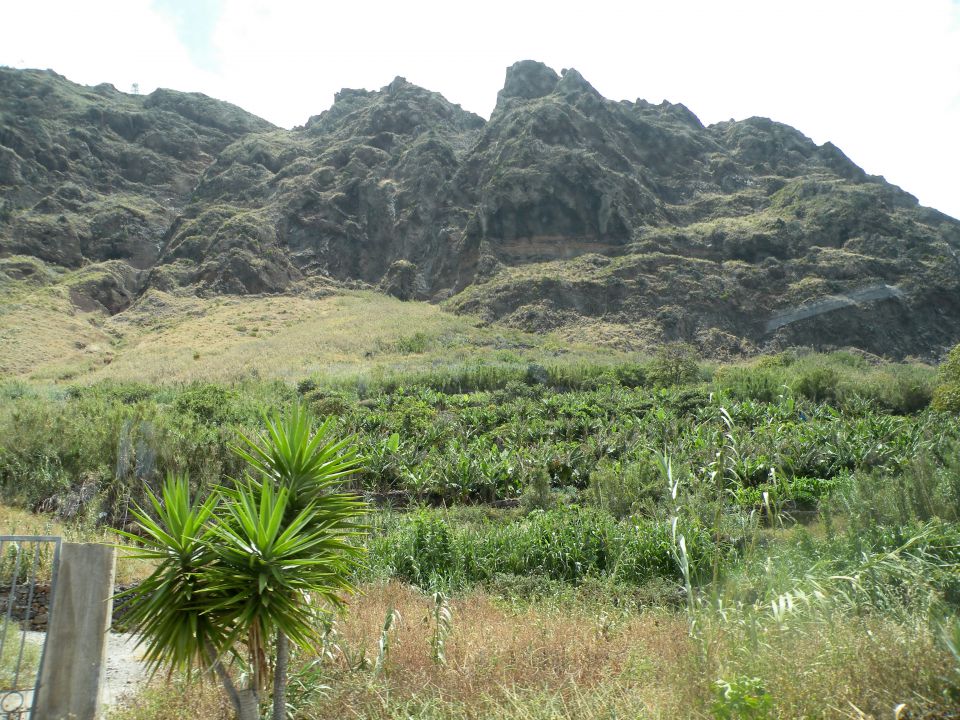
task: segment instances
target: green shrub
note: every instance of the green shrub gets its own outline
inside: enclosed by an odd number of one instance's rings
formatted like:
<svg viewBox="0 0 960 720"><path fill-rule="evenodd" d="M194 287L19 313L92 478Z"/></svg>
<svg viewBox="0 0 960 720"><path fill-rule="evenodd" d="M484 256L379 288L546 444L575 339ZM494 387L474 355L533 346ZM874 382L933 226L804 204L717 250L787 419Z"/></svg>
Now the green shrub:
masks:
<svg viewBox="0 0 960 720"><path fill-rule="evenodd" d="M940 366L939 370L941 378L947 382L960 382L960 344L958 344L948 353L947 357Z"/></svg>
<svg viewBox="0 0 960 720"><path fill-rule="evenodd" d="M550 475L545 468L537 467L532 470L528 477L528 482L521 499L522 506L529 510L546 510L556 507L559 503L559 493L551 487Z"/></svg>
<svg viewBox="0 0 960 720"><path fill-rule="evenodd" d="M931 408L936 411L950 413L960 413L960 382L952 382L949 381L940 383L933 392L931 403Z"/></svg>
<svg viewBox="0 0 960 720"><path fill-rule="evenodd" d="M791 389L796 393L816 403L826 403L835 404L840 396L840 373L832 367L824 365L815 365L803 370L792 382Z"/></svg>
<svg viewBox="0 0 960 720"><path fill-rule="evenodd" d="M950 351L938 370L939 383L933 395L932 406L936 411L955 413L960 412L960 343Z"/></svg>
<svg viewBox="0 0 960 720"><path fill-rule="evenodd" d="M601 461L590 475L590 497L593 503L620 520L643 510L651 511L663 496L666 490L661 478L656 461L652 456L645 456L638 461L625 463L620 461Z"/></svg>
<svg viewBox="0 0 960 720"><path fill-rule="evenodd" d="M647 372L647 376L654 385L661 387L675 386L693 383L699 378L698 353L692 345L677 342L664 345L657 352Z"/></svg>
<svg viewBox="0 0 960 720"><path fill-rule="evenodd" d="M240 421L250 414L241 407L241 397L236 391L211 383L193 385L180 393L174 402L173 407L176 412L192 417L201 423L211 425L219 425Z"/></svg>
<svg viewBox="0 0 960 720"><path fill-rule="evenodd" d="M797 353L793 351L787 351L769 355L762 356L756 361L756 366L761 369L783 368L791 366L798 358Z"/></svg>
<svg viewBox="0 0 960 720"><path fill-rule="evenodd" d="M887 407L893 412L900 414L910 414L919 412L929 406L932 401L935 388L935 377L930 367L905 364L891 366L890 373L893 377L889 381L881 383L878 395L881 403Z"/></svg>
<svg viewBox="0 0 960 720"><path fill-rule="evenodd" d="M333 390L316 388L301 393L310 410L319 417L338 416L346 415L352 407L352 403L344 393Z"/></svg>
<svg viewBox="0 0 960 720"><path fill-rule="evenodd" d="M736 400L751 400L770 403L774 402L787 390L781 373L775 368L726 366L719 369L714 376L714 385Z"/></svg>
<svg viewBox="0 0 960 720"><path fill-rule="evenodd" d="M614 371L614 375L618 383L624 387L633 388L646 387L650 381L647 369L644 365L638 364L625 364L617 367Z"/></svg>
<svg viewBox="0 0 960 720"><path fill-rule="evenodd" d="M400 354L418 354L426 352L431 344L432 338L425 333L421 332L417 332L411 335L399 338L394 344L395 351Z"/></svg>

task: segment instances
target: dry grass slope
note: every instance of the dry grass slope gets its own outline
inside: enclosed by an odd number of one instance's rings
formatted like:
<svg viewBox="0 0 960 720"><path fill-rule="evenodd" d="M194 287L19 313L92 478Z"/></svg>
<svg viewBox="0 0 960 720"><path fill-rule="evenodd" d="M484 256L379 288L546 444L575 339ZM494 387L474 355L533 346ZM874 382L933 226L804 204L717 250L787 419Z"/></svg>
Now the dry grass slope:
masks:
<svg viewBox="0 0 960 720"><path fill-rule="evenodd" d="M508 329L483 327L476 318L450 314L434 304L401 301L372 291L343 291L323 296L291 295L203 298L150 291L128 310L113 316L98 312L83 312L74 306L64 286L8 289L0 298L0 376L50 382L91 382L103 379L164 383L204 380L225 382L253 378L291 381L319 374L332 380L433 370L478 362L520 364L563 355L572 361L615 362L623 356L578 344L560 336L536 336Z"/></svg>
<svg viewBox="0 0 960 720"><path fill-rule="evenodd" d="M339 638L317 672L300 670L303 686L293 692L298 718L382 718L509 719L708 718L714 696L713 679L758 676L776 703L772 714L743 716L761 718L890 718L898 701L935 690L937 667L946 667L946 656L923 634L876 619L763 628L759 646L731 627L693 639L684 615L656 609L638 614L567 603L512 607L477 590L452 602L453 628L447 641L446 665L432 661L430 641L433 619L430 598L407 586L392 582L365 586L336 625ZM114 720L184 720L201 717L226 720L231 716L213 684L157 686L141 695L136 705L117 712ZM392 609L401 617L391 634L388 659L382 672L372 670L385 615ZM294 665L307 669L315 658L299 656ZM370 661L365 669L356 667L361 654Z"/></svg>

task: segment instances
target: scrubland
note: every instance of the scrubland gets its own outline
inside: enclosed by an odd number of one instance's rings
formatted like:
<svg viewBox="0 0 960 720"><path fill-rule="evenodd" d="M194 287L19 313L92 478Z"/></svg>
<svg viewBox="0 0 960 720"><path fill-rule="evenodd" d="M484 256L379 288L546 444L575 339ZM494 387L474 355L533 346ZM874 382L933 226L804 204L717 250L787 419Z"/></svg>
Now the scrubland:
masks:
<svg viewBox="0 0 960 720"><path fill-rule="evenodd" d="M493 718L952 718L960 704L960 420L930 403L943 379L928 365L883 363L855 353L813 354L796 351L731 366L696 362L688 348L670 346L651 358L609 355L603 363L569 355L490 362L490 355L385 372L308 373L295 382L244 377L221 381L135 382L121 379L75 382L7 381L0 388L0 485L7 528L60 528L76 537L109 537L107 528L128 525L130 508L169 471L188 472L198 493L242 472L230 449L240 435L258 431L263 411L303 402L318 416L335 416L339 435L354 435L367 463L349 485L369 498L367 561L354 579L360 591L325 625L322 646L294 655L289 703L292 717ZM129 719L230 717L214 684L158 678L115 717ZM392 353L423 359L438 340L414 334L394 339Z"/></svg>

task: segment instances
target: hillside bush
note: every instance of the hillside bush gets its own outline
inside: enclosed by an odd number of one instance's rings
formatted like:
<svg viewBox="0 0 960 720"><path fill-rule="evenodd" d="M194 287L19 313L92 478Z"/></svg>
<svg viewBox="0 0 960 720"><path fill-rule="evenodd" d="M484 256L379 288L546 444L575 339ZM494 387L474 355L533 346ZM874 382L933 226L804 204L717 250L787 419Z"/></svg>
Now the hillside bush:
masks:
<svg viewBox="0 0 960 720"><path fill-rule="evenodd" d="M771 403L776 401L778 397L788 390L785 384L784 374L779 368L728 366L719 368L714 375L714 385L723 391L730 397L738 401L749 400Z"/></svg>
<svg viewBox="0 0 960 720"><path fill-rule="evenodd" d="M620 519L646 511L650 515L664 498L667 489L661 479L653 453L648 453L636 461L626 462L601 459L590 475L589 495L591 502L616 518Z"/></svg>
<svg viewBox="0 0 960 720"><path fill-rule="evenodd" d="M687 343L674 342L663 345L657 352L647 371L647 376L653 384L663 387L682 385L696 381L699 376L698 354L695 348Z"/></svg>
<svg viewBox="0 0 960 720"><path fill-rule="evenodd" d="M933 394L931 403L931 407L935 410L940 412L955 413L960 413L960 383L956 382L943 382L938 385Z"/></svg>
<svg viewBox="0 0 960 720"><path fill-rule="evenodd" d="M835 368L824 365L815 365L805 369L795 377L791 384L791 389L796 393L816 403L836 404L841 395L840 390L841 375Z"/></svg>
<svg viewBox="0 0 960 720"><path fill-rule="evenodd" d="M960 343L949 352L944 362L940 366L938 372L939 383L934 392L932 406L936 411L954 413L960 413Z"/></svg>

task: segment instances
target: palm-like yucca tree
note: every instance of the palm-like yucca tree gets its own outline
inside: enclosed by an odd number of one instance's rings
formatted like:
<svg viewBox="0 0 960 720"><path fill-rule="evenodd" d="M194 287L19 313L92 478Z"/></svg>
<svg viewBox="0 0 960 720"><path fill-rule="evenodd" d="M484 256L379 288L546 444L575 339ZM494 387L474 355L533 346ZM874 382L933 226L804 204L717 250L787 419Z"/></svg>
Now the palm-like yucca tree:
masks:
<svg viewBox="0 0 960 720"><path fill-rule="evenodd" d="M333 421L330 417L313 434L311 416L301 405L295 405L286 416L275 416L266 420L266 433L256 438L241 436L244 446L234 450L249 463L251 484L263 488L274 485L288 492L284 524L290 523L307 508L313 508L311 519L304 530L318 532L338 543L321 555L328 563L325 571L329 580L326 586L319 582L312 590L330 604L338 605L342 602L337 592L353 589L345 582L350 568L357 560L357 548L342 541L359 530L355 520L365 511L365 503L354 493L334 492L341 482L360 467L361 460L352 438L336 441L331 438ZM289 639L298 640L282 626L275 627L276 649L273 706L274 720L282 720L285 716L286 668L289 655Z"/></svg>
<svg viewBox="0 0 960 720"><path fill-rule="evenodd" d="M336 515L336 510L345 505L354 506L357 501L353 494L331 492L342 480L360 467L360 458L352 437L337 442L329 438L333 428L333 420L328 418L313 434L311 417L304 407L296 405L285 415L266 419L267 432L255 438L241 437L244 445L233 450L248 463L253 472L252 479L257 485L268 479L290 491L290 511L295 513L311 502L324 497L324 507L321 512Z"/></svg>
<svg viewBox="0 0 960 720"><path fill-rule="evenodd" d="M204 586L202 573L212 560L209 543L213 513L217 503L216 495L201 502L192 501L186 476L169 475L164 483L160 498L147 490L153 516L139 508L132 513L139 528L138 546L130 549L132 556L157 562L154 572L135 588L119 594L118 599L129 598L128 618L149 641L144 659L155 671L164 664L172 672L178 670L189 673L211 653L226 645L227 631L210 615L199 611L200 606L211 598L200 593Z"/></svg>
<svg viewBox="0 0 960 720"><path fill-rule="evenodd" d="M156 569L141 585L126 593L131 599L130 617L148 646L146 657L155 669L163 665L189 672L196 666L217 672L241 720L259 718L259 699L269 677L271 638L275 638L273 715L278 720L285 717L286 665L291 641L300 647L313 648L319 640L318 619L324 604L340 605L342 594L353 590L348 579L362 552L349 538L360 531L357 520L366 507L356 495L336 491L338 484L361 464L352 440L335 442L329 439L332 424L328 421L312 434L310 415L299 405L285 415L267 419L267 434L254 439L243 437L244 447L235 449L250 465L248 477L202 501L190 498L187 478L169 476L159 497L149 494L154 518L141 509L134 514L143 536L136 555L157 561ZM245 647L250 670L246 687L237 688L222 664L227 655L237 655L241 642Z"/></svg>

